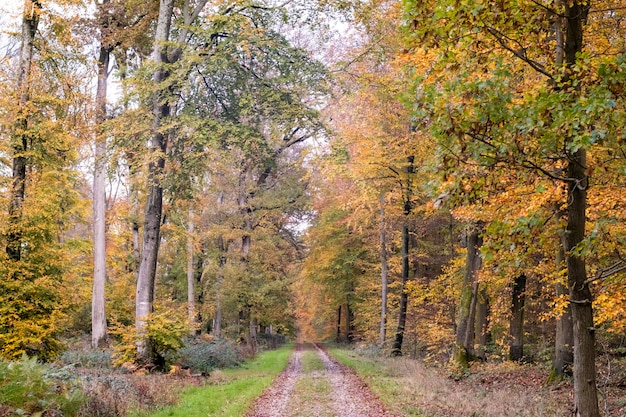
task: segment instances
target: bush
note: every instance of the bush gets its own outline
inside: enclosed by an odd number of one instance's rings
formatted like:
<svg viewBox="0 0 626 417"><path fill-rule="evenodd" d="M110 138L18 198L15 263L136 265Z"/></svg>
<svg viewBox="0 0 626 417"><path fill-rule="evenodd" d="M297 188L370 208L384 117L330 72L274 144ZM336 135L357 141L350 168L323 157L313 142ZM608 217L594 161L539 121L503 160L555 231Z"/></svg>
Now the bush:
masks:
<svg viewBox="0 0 626 417"><path fill-rule="evenodd" d="M178 400L180 392L191 383L199 382L172 378L168 375L160 374L139 375L135 374L124 374L111 371L110 373L93 374L87 373L82 375L82 389L87 398L81 409L78 417L105 417L138 416L146 415L162 407L173 404Z"/></svg>
<svg viewBox="0 0 626 417"><path fill-rule="evenodd" d="M205 341L198 339L199 340L188 341L184 347L178 351L178 362L182 367L191 369L194 372L199 372L207 374L214 369L221 368L235 367L243 362L243 358L235 345L224 340Z"/></svg>
<svg viewBox="0 0 626 417"><path fill-rule="evenodd" d="M178 315L173 311L167 310L163 312L151 314L146 322L144 341L151 351L151 364L155 366L157 370L165 370L171 363L171 359L176 357L177 351L184 346L183 337L190 332L185 324L185 317ZM127 326L119 325L110 332L119 340L114 346L113 360L115 366L120 366L126 363L136 363L140 360L137 356L137 342L143 339L137 332L135 326Z"/></svg>
<svg viewBox="0 0 626 417"><path fill-rule="evenodd" d="M0 362L0 402L2 415L30 415L37 413L48 415L75 416L84 400L84 398L78 388L72 381L71 373L64 369L58 370L45 365L39 364L35 358L30 359L25 356L19 362Z"/></svg>

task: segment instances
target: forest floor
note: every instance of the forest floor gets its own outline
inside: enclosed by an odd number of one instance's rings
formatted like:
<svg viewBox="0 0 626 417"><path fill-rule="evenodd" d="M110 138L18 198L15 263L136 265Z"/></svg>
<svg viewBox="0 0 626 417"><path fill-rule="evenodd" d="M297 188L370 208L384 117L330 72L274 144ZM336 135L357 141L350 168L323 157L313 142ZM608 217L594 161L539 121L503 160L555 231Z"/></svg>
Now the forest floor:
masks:
<svg viewBox="0 0 626 417"><path fill-rule="evenodd" d="M393 416L373 394L365 383L351 369L331 358L322 348L314 344L298 344L285 370L255 403L247 417L389 417Z"/></svg>

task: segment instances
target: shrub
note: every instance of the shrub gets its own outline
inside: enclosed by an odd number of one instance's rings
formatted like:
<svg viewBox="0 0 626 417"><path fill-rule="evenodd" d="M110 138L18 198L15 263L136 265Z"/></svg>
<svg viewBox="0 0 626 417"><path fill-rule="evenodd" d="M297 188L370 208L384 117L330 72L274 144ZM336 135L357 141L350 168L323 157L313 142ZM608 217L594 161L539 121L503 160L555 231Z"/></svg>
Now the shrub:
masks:
<svg viewBox="0 0 626 417"><path fill-rule="evenodd" d="M242 356L235 345L225 340L206 341L198 339L196 340L188 341L186 345L178 351L178 362L183 367L190 368L192 371L207 374L214 369L221 368L235 367L243 362Z"/></svg>
<svg viewBox="0 0 626 417"><path fill-rule="evenodd" d="M82 374L82 389L87 398L81 409L79 417L115 417L131 415L143 415L164 406L174 404L178 398L178 394L183 387L182 381L176 380L162 374L136 375L116 373L106 374Z"/></svg>
<svg viewBox="0 0 626 417"><path fill-rule="evenodd" d="M171 363L171 359L175 358L178 350L184 346L183 338L185 334L188 334L188 329L185 324L185 318L175 314L175 312L165 310L164 312L151 314L146 321L145 335L147 339L147 343L151 350L152 358L152 364L156 366L158 370L163 370ZM135 326L127 326L119 325L110 332L116 336L118 342L114 347L114 364L119 366L129 362L133 363L137 363L137 343L140 339Z"/></svg>
<svg viewBox="0 0 626 417"><path fill-rule="evenodd" d="M74 382L70 372L66 369L60 370L38 363L36 359L23 356L22 360L17 362L0 362L0 403L3 407L2 411L8 415L31 415L35 413L40 413L50 415L75 416L84 400L84 398Z"/></svg>

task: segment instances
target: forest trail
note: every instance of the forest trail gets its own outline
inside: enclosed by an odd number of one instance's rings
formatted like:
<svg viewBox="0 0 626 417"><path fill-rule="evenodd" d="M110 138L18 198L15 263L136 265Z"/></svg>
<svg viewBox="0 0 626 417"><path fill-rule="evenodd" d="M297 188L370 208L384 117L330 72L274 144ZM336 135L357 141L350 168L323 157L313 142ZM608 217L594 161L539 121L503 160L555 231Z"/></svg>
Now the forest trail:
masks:
<svg viewBox="0 0 626 417"><path fill-rule="evenodd" d="M371 392L365 383L348 368L329 357L325 351L315 344L298 344L285 370L255 403L252 409L246 417L387 417L393 416Z"/></svg>

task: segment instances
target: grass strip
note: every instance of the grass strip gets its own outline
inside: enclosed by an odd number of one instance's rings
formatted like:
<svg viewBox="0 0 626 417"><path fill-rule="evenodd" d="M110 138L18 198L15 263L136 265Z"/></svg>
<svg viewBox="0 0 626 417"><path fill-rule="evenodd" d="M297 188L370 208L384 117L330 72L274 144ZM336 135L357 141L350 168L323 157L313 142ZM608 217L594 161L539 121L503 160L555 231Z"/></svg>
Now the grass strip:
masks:
<svg viewBox="0 0 626 417"><path fill-rule="evenodd" d="M302 364L302 369L305 374L311 373L315 371L323 371L326 367L317 353L309 350L304 353L301 358Z"/></svg>
<svg viewBox="0 0 626 417"><path fill-rule="evenodd" d="M292 350L294 346L288 345L276 350L268 351L261 354L237 368L220 371L218 381L206 386L190 388L184 391L178 404L163 409L150 415L150 417L205 417L209 416L232 417L241 417L246 413L256 398L260 396L263 392L285 368Z"/></svg>
<svg viewBox="0 0 626 417"><path fill-rule="evenodd" d="M376 358L360 355L356 352L352 350L335 347L328 347L328 353L341 363L352 369L368 386L377 398L391 411L397 414L413 417L429 417L422 409L406 401L406 390L401 375L394 371L392 366L387 363L384 358ZM393 359L386 359L393 362Z"/></svg>

